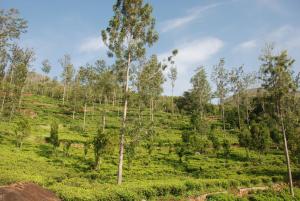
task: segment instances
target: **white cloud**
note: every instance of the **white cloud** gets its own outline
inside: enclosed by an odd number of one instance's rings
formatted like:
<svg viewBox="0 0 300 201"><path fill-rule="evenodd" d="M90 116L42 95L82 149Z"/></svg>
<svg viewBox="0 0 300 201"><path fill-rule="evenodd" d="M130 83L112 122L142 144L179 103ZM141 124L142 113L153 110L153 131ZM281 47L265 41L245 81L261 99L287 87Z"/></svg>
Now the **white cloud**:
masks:
<svg viewBox="0 0 300 201"><path fill-rule="evenodd" d="M223 3L213 3L215 4L211 4L204 6L203 6L188 10L187 14L184 16L177 18L168 20L164 22L162 22L162 32L166 32L171 30L179 28L188 24L200 17L200 15L204 12L208 10L219 6L225 4Z"/></svg>
<svg viewBox="0 0 300 201"><path fill-rule="evenodd" d="M246 41L240 44L240 47L244 49L251 49L257 47L257 45L256 40L248 40L250 41Z"/></svg>
<svg viewBox="0 0 300 201"><path fill-rule="evenodd" d="M258 40L252 39L254 40L250 40L244 41L239 44L233 49L235 53L236 52L243 51L251 50L257 47L258 46L257 41Z"/></svg>
<svg viewBox="0 0 300 201"><path fill-rule="evenodd" d="M80 44L79 49L80 52L85 53L98 51L105 48L105 46L100 36L98 37L91 37L84 39L82 43Z"/></svg>
<svg viewBox="0 0 300 201"><path fill-rule="evenodd" d="M190 86L189 82L192 75L194 73L193 70L202 65L220 50L224 45L223 41L217 38L213 37L204 38L184 43L179 46L174 48L178 49L178 54L175 58L175 63L177 67L178 75L178 80L176 81L176 85L174 95L181 95L183 91L188 90ZM159 55L159 59L162 60L171 54L171 49L170 51L163 53ZM164 87L166 94L170 94L170 90L169 83L166 83Z"/></svg>

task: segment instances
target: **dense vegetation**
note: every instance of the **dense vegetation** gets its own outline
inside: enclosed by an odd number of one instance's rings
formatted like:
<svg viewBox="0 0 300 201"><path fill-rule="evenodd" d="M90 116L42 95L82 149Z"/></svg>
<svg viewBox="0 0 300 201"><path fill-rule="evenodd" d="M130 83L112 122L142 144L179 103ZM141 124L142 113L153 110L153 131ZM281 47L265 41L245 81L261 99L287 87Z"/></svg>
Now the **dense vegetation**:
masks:
<svg viewBox="0 0 300 201"><path fill-rule="evenodd" d="M162 96L165 70L174 90L177 84L176 55L181 53L175 49L164 61L160 61L155 54L147 58L146 49L158 40L158 34L155 30L155 20L152 14L152 7L141 0L119 0L113 7L114 15L109 22L109 26L102 33L102 37L109 50L107 55L115 58L115 63L111 65L100 59L93 64L88 64L75 68L72 63L70 55L66 54L58 62L62 68L61 79L47 77L53 66L47 59L42 62L41 69L45 74L41 75L31 70L31 63L34 58L33 50L20 48L17 44L19 37L27 28L27 23L19 15L17 9L1 10L1 27L6 28L0 32L1 113L0 136L0 184L7 184L20 181L33 181L52 190L65 200L127 200L158 199L165 200L187 198L211 192L227 191L231 193L208 196L208 200L287 200L300 199L300 191L292 186L299 180L300 140L300 100L298 91L300 76L293 73L294 61L285 50L275 55L273 45L267 45L260 58L261 63L260 72L245 72L244 66L229 69L225 67L225 59L221 59L213 68L212 79L216 85L216 91L212 91L209 79L203 66L198 68L190 81L192 88L179 97ZM235 197L234 191L241 187L270 186L269 191L259 192L244 198ZM289 183L278 190L272 188L273 184ZM219 100L218 104L210 103L213 98ZM258 89L250 89L258 85Z"/></svg>

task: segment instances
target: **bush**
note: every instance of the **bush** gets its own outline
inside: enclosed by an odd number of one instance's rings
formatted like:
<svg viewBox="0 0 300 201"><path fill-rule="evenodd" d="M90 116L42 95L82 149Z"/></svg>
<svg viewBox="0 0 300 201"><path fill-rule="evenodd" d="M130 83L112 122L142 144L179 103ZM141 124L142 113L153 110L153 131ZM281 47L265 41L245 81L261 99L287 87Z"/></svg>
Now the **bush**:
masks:
<svg viewBox="0 0 300 201"><path fill-rule="evenodd" d="M27 119L23 118L17 123L17 126L15 130L15 134L16 146L21 149L23 144L24 139L28 137L30 135L31 129L30 125Z"/></svg>

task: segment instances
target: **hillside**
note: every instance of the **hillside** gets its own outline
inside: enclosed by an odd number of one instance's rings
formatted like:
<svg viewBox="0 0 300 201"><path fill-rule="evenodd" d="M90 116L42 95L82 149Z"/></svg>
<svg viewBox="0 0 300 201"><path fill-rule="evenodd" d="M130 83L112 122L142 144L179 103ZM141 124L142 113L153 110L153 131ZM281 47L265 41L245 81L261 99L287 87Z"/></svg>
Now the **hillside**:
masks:
<svg viewBox="0 0 300 201"><path fill-rule="evenodd" d="M176 152L176 147L170 146L181 140L181 133L188 128L189 120L187 116L173 115L169 113L159 112L155 113L155 127L157 131L157 136L152 153L148 153L145 144L138 147L137 153L129 168L128 159L125 154L124 183L120 186L115 186L116 181L118 146L118 135L121 121L117 118L118 110L117 106L105 105L96 106L93 118L92 115L92 106L88 106L87 131L84 135L79 131L83 120L83 113L76 114L74 120L67 108L62 106L60 101L43 96L38 96L27 94L24 98L22 113L28 117L32 132L26 140L21 150L14 146L14 131L17 118L10 123L1 121L0 130L0 185L8 184L16 182L34 182L53 191L64 200L128 200L155 199L167 200L200 195L206 193L251 186L270 185L274 183L285 181L286 167L283 152L279 150L274 150L262 155L255 152L250 152L251 159L247 160L245 150L237 145L237 138L234 133L224 133L218 128L214 131L220 139L224 138L229 139L232 145L229 159L224 158L220 152L216 154L210 147L207 152L184 156L181 163ZM114 140L112 140L113 148L107 153L103 154L100 170L96 171L91 168L94 158L91 146L84 158L84 142L90 140L96 133L97 127L101 126L101 116L104 106L107 113L106 128ZM52 153L52 146L45 141L45 137L49 136L50 130L50 122L56 118L59 122L59 137L61 144L56 154ZM70 149L67 153L63 143L69 140L72 142ZM133 115L137 109L129 108L129 119L133 122ZM148 112L144 111L144 118L149 118ZM299 189L295 194L300 195Z"/></svg>

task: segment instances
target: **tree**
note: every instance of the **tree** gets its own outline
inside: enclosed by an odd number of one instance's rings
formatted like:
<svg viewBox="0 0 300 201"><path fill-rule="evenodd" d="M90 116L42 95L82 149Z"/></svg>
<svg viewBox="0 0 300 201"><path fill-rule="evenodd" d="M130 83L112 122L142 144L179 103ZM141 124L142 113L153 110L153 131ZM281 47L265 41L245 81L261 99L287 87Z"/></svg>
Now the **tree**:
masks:
<svg viewBox="0 0 300 201"><path fill-rule="evenodd" d="M230 140L224 139L222 143L223 153L223 154L226 159L227 160L231 152L231 148L230 150L231 145L229 141Z"/></svg>
<svg viewBox="0 0 300 201"><path fill-rule="evenodd" d="M244 90L243 81L244 71L243 66L238 67L240 68L234 68L229 74L229 78L231 86L231 92L233 92L233 97L236 103L237 110L238 114L238 126L240 130L241 128L241 116L240 112L241 98L241 94L242 94Z"/></svg>
<svg viewBox="0 0 300 201"><path fill-rule="evenodd" d="M6 99L7 97L10 102L10 121L18 104L19 107L21 106L22 96L28 73L30 65L34 58L34 52L30 49L25 49L25 50L16 45L13 45L12 50L12 55L10 59L10 65L8 70L7 77L8 87L4 95L2 102L1 111L3 111Z"/></svg>
<svg viewBox="0 0 300 201"><path fill-rule="evenodd" d="M288 145L286 133L286 128L284 120L289 110L291 98L291 93L296 90L296 86L292 76L292 66L295 60L288 57L287 51L283 51L278 55L273 55L272 51L274 47L272 46L267 46L263 54L260 58L262 64L260 69L261 73L260 79L263 81L262 85L267 92L273 107L273 111L275 111L275 115L277 119L278 123L281 127L282 134L284 143L284 147L286 160L289 179L290 193L294 196L292 177Z"/></svg>
<svg viewBox="0 0 300 201"><path fill-rule="evenodd" d="M168 77L171 81L172 95L171 94L172 108L172 115L174 112L174 100L173 93L175 85L175 82L177 78L177 69L175 65L174 66L175 62L173 59L173 57L177 55L178 51L179 50L173 50L172 54L173 55L168 57L168 61L169 61L171 65L170 67L170 71L168 75Z"/></svg>
<svg viewBox="0 0 300 201"><path fill-rule="evenodd" d="M201 121L202 120L203 120L205 109L206 104L210 101L211 97L211 89L209 83L207 79L206 73L204 68L203 66L198 68L197 67L195 75L191 78L191 83L193 88L192 88L191 92L193 99L194 106L196 109L195 113L196 112L199 116Z"/></svg>
<svg viewBox="0 0 300 201"><path fill-rule="evenodd" d="M131 71L131 63L145 55L146 49L146 45L150 46L158 40L158 35L154 29L155 21L151 15L152 11L152 7L148 3L144 4L143 0L117 0L113 7L114 15L109 22L109 26L104 30L102 32L102 38L104 42L110 50L109 55L112 56L116 56L118 65L122 75L124 76L122 80L124 84L124 92L123 94L124 102L122 124L120 135L119 163L118 170L118 184L122 183L123 158L124 150L124 142L126 126L126 122L129 86L129 79Z"/></svg>
<svg viewBox="0 0 300 201"><path fill-rule="evenodd" d="M244 71L244 67L243 65L238 68L233 68L229 74L230 88L230 89L233 94L233 99L235 100L235 104L237 108L238 118L238 126L240 130L243 122L241 119L241 108L243 102L246 109L246 121L249 127L249 108L250 110L249 97L248 93L246 90L254 83L255 79L255 77L253 73L247 73Z"/></svg>
<svg viewBox="0 0 300 201"><path fill-rule="evenodd" d="M52 121L50 128L50 135L49 142L52 144L54 152L56 153L56 150L59 146L60 145L58 133L58 128L59 126L57 122L56 121Z"/></svg>
<svg viewBox="0 0 300 201"><path fill-rule="evenodd" d="M251 136L251 133L248 128L242 128L242 130L240 131L238 136L239 144L241 147L245 147L247 155L247 158L251 157L249 155L249 149L250 149L252 144L253 144L252 140L253 140Z"/></svg>
<svg viewBox="0 0 300 201"><path fill-rule="evenodd" d="M268 127L262 123L253 123L252 122L250 131L251 133L251 145L250 143L251 148L260 152L260 153L264 153L269 147L270 143L270 132Z"/></svg>
<svg viewBox="0 0 300 201"><path fill-rule="evenodd" d="M71 82L74 75L74 68L72 62L71 64L71 59L70 55L66 54L65 53L64 57L59 60L59 62L61 66L63 69L62 76L64 88L63 93L63 106L65 103L65 99L68 100L68 91L70 83Z"/></svg>
<svg viewBox="0 0 300 201"><path fill-rule="evenodd" d="M45 88L46 76L50 73L51 69L52 68L50 63L49 60L48 61L47 59L43 61L42 64L42 65L41 69L46 75L43 80L43 86L44 84L43 88ZM42 93L43 95L43 92Z"/></svg>
<svg viewBox="0 0 300 201"><path fill-rule="evenodd" d="M154 102L161 94L163 90L162 87L163 82L165 81L162 70L162 65L158 60L156 55L152 55L152 56L148 62L144 65L138 77L139 81L138 91L145 103L150 105L150 119L153 123L154 119Z"/></svg>
<svg viewBox="0 0 300 201"><path fill-rule="evenodd" d="M21 149L25 138L26 138L30 135L31 129L30 125L28 121L28 120L23 117L22 116L21 120L18 121L17 126L15 130L16 146Z"/></svg>
<svg viewBox="0 0 300 201"><path fill-rule="evenodd" d="M11 8L13 9L5 10L1 9L0 12L0 28L1 26L0 35L0 49L4 48L10 45L10 42L14 39L18 39L21 33L22 33L26 32L27 26L27 22L19 16L19 11L16 9Z"/></svg>
<svg viewBox="0 0 300 201"><path fill-rule="evenodd" d="M94 152L95 161L94 165L94 169L97 170L99 169L100 162L100 158L103 153L107 147L109 141L107 137L107 136L103 130L99 129L98 128L97 134L94 138L93 142Z"/></svg>
<svg viewBox="0 0 300 201"><path fill-rule="evenodd" d="M0 74L2 93L0 94L4 94L2 98L1 113L3 112L4 106L7 96L7 88L5 93L5 88L10 87L5 84L5 79L7 76L5 73L7 65L11 56L9 51L10 51L15 39L18 39L22 33L26 32L27 26L27 22L19 16L19 11L16 9L10 9L8 10L0 9L0 28L1 26L0 33Z"/></svg>
<svg viewBox="0 0 300 201"><path fill-rule="evenodd" d="M219 103L221 107L221 113L223 124L223 130L225 130L225 111L224 104L225 98L228 92L228 73L224 66L225 62L224 59L220 59L219 64L214 66L212 77L213 81L216 83L217 89L216 91L216 95L219 99Z"/></svg>

